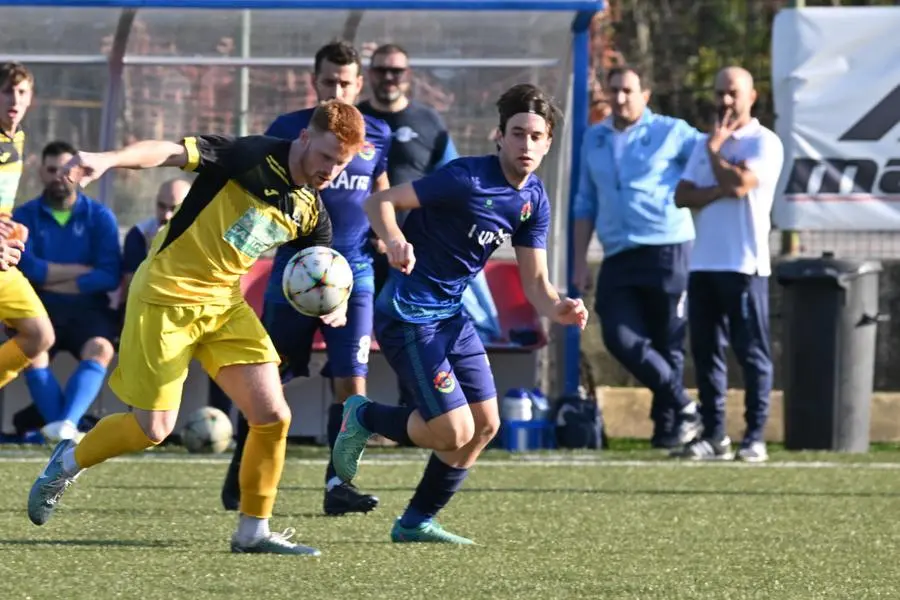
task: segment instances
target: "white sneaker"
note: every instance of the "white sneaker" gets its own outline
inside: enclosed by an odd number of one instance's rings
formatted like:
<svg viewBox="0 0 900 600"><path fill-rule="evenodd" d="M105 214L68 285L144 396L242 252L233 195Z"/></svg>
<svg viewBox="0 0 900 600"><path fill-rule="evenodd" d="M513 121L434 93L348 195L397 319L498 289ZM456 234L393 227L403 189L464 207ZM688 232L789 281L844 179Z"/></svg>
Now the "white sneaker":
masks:
<svg viewBox="0 0 900 600"><path fill-rule="evenodd" d="M753 442L745 442L738 451L736 456L737 460L756 463L760 462L764 462L768 460L768 455L766 445L764 442L757 441Z"/></svg>
<svg viewBox="0 0 900 600"><path fill-rule="evenodd" d="M56 421L46 425L41 429L41 433L47 442L51 444L55 444L63 440L71 440L77 443L84 437L84 433L80 432L75 424L70 421Z"/></svg>

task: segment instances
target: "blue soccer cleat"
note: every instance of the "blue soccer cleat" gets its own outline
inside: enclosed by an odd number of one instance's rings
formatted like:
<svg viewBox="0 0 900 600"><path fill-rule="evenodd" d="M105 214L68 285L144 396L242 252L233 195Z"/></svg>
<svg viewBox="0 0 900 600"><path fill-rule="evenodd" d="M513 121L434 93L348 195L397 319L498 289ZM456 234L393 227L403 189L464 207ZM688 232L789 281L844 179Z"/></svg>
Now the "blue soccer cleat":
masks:
<svg viewBox="0 0 900 600"><path fill-rule="evenodd" d="M401 519L397 518L391 532L391 540L395 543L445 543L461 545L474 545L475 543L469 539L446 531L440 524L432 520L427 520L413 528L409 528L401 526Z"/></svg>
<svg viewBox="0 0 900 600"><path fill-rule="evenodd" d="M28 516L35 525L43 525L50 519L63 494L76 480L77 476L67 476L63 468L62 456L65 451L77 445L73 440L63 440L56 445L45 468L35 481L30 491L28 501Z"/></svg>
<svg viewBox="0 0 900 600"><path fill-rule="evenodd" d="M360 423L357 414L360 407L371 401L360 395L354 395L347 399L344 404L342 425L333 449L332 459L336 474L342 481L351 482L356 476L360 462L368 441L373 434Z"/></svg>

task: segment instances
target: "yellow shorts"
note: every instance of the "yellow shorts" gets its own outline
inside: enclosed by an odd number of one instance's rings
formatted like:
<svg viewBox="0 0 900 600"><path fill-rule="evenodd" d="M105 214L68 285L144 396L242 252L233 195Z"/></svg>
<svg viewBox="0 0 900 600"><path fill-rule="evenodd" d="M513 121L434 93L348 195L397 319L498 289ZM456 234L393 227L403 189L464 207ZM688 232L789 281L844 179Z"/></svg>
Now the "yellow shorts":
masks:
<svg viewBox="0 0 900 600"><path fill-rule="evenodd" d="M15 321L22 319L48 316L46 310L34 289L28 280L16 267L7 271L0 271L0 321L12 326Z"/></svg>
<svg viewBox="0 0 900 600"><path fill-rule="evenodd" d="M237 364L279 363L279 357L267 333L251 307L244 302L235 305L171 306L149 304L131 295L128 300L123 328L120 339L118 364L109 381L110 388L124 403L139 409L156 411L175 410L180 406L183 386L192 357L198 359L205 371L214 378L222 367Z"/></svg>

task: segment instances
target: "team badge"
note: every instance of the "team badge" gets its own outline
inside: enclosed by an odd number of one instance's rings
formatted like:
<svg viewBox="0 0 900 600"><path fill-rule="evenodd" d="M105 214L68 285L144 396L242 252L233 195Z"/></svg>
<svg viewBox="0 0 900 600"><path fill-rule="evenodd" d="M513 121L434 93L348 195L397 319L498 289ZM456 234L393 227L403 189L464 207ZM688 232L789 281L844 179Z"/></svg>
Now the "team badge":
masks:
<svg viewBox="0 0 900 600"><path fill-rule="evenodd" d="M358 154L359 157L365 160L371 160L375 157L376 149L374 145L369 141L364 142L362 147Z"/></svg>
<svg viewBox="0 0 900 600"><path fill-rule="evenodd" d="M520 214L520 221L522 222L527 221L531 217L532 213L532 205L530 201L527 201L522 207Z"/></svg>
<svg viewBox="0 0 900 600"><path fill-rule="evenodd" d="M435 388L441 393L448 394L454 390L456 385L455 381L450 373L445 371L440 371L434 379Z"/></svg>

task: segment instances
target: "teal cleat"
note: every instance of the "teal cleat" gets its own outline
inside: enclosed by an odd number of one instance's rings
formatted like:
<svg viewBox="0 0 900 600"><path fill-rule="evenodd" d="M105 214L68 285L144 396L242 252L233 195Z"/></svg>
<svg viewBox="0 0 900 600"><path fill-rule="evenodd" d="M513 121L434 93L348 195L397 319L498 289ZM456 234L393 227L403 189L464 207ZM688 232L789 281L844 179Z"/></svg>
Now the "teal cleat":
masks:
<svg viewBox="0 0 900 600"><path fill-rule="evenodd" d="M408 528L402 527L398 517L391 531L391 540L395 543L445 543L463 545L473 545L476 543L469 539L449 532L443 529L441 525L433 520L425 521L415 528Z"/></svg>
<svg viewBox="0 0 900 600"><path fill-rule="evenodd" d="M321 552L315 548L293 543L289 541L296 531L292 528L288 528L282 533L271 533L267 536L251 544L243 544L238 541L236 537L232 537L231 548L232 553L263 554L290 555L297 555L317 557L321 556Z"/></svg>
<svg viewBox="0 0 900 600"><path fill-rule="evenodd" d="M344 404L342 426L334 445L332 458L336 474L342 481L350 483L355 477L367 443L372 433L361 424L357 416L358 408L372 401L360 395L354 395L347 399Z"/></svg>
<svg viewBox="0 0 900 600"><path fill-rule="evenodd" d="M51 518L59 501L63 494L76 480L77 476L67 476L63 468L62 456L65 451L77 444L72 440L63 440L58 443L54 449L45 468L35 481L30 491L28 499L28 515L33 524L40 526L44 524Z"/></svg>

